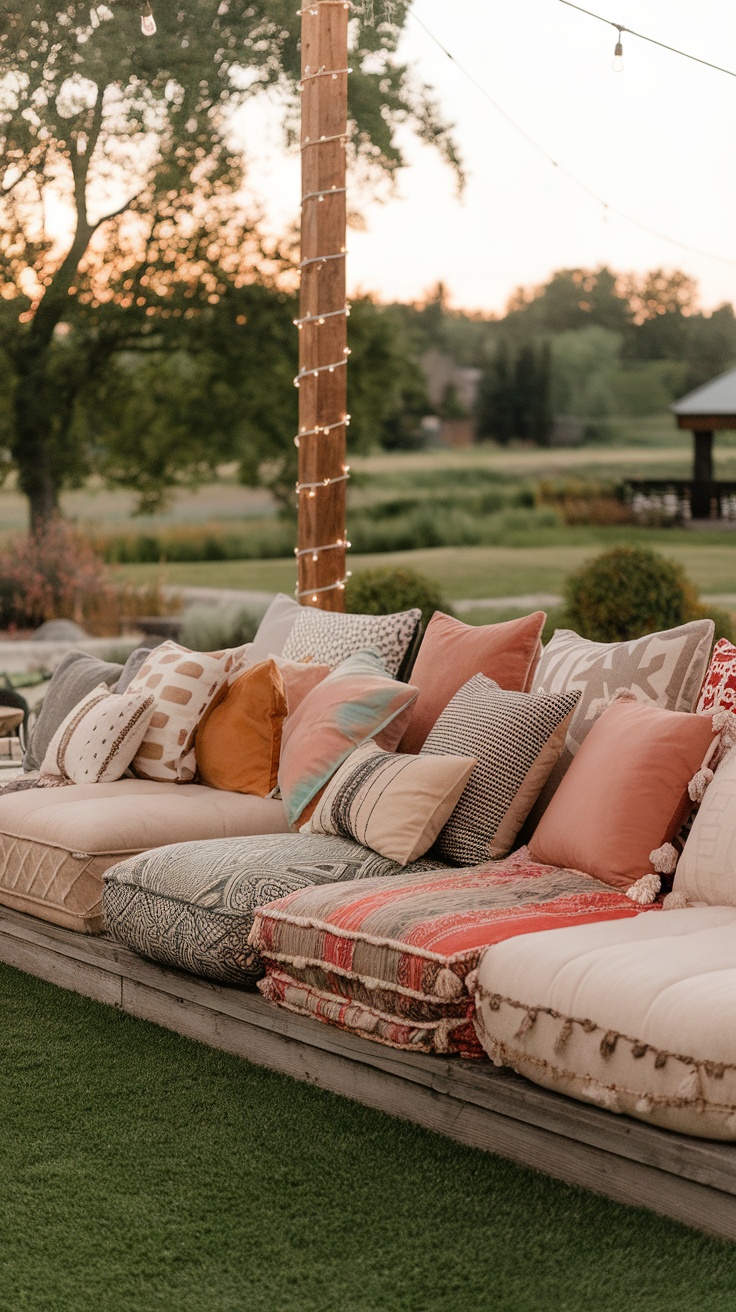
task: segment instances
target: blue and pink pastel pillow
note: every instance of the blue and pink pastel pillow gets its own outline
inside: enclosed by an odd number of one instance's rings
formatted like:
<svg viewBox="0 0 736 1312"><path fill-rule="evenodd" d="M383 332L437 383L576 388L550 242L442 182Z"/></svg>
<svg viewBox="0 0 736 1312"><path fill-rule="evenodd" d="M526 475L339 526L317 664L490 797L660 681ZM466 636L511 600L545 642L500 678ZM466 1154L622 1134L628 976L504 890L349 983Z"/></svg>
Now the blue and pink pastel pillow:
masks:
<svg viewBox="0 0 736 1312"><path fill-rule="evenodd" d="M319 794L341 764L357 746L371 738L386 751L394 751L406 728L418 693L418 689L390 678L378 653L372 649L364 649L345 660L306 696L284 725L279 772L279 785L290 825L295 828L309 819Z"/></svg>

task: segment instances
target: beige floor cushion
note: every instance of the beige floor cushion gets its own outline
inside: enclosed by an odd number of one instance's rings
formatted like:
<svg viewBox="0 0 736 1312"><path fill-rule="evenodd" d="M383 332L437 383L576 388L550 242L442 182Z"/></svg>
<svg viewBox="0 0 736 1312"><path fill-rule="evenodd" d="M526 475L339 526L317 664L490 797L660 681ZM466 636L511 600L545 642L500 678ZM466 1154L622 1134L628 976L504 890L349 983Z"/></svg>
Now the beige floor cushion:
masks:
<svg viewBox="0 0 736 1312"><path fill-rule="evenodd" d="M635 918L530 934L493 945L485 952L475 976L466 981L476 998L476 1031L488 1055L499 1065L507 1065L537 1083L561 1093L685 1134L728 1140L736 1139L736 907L703 907L653 913Z"/></svg>
<svg viewBox="0 0 736 1312"><path fill-rule="evenodd" d="M29 790L0 797L0 903L68 928L91 933L101 932L102 872L124 857L176 842L288 832L288 827L282 802L211 789L203 786L126 779L112 783Z"/></svg>

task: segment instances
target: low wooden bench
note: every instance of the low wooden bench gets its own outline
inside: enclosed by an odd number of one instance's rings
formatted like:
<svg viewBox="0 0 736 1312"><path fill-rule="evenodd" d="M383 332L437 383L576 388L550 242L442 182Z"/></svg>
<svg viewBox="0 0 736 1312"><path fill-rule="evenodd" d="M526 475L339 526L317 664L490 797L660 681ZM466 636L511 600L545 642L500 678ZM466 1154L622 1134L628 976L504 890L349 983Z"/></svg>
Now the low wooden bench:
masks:
<svg viewBox="0 0 736 1312"><path fill-rule="evenodd" d="M736 1241L736 1146L677 1135L551 1093L491 1064L410 1054L347 1035L329 1026L282 1011L252 993L216 984L148 962L108 939L78 934L0 907L0 961L55 984L269 1068L442 1133L472 1147L488 1151L627 1204L645 1207L708 1233Z"/></svg>

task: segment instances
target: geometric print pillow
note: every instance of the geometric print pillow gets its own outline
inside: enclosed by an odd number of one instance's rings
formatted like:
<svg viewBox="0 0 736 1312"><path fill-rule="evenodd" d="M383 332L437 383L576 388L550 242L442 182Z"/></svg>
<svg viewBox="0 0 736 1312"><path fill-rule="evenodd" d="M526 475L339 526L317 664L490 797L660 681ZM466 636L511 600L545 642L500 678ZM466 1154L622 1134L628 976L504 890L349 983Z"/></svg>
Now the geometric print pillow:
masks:
<svg viewBox="0 0 736 1312"><path fill-rule="evenodd" d="M154 712L145 736L133 760L134 771L140 778L171 782L191 782L196 776L194 741L199 722L217 694L224 688L228 675L238 662L238 649L213 653L193 652L172 641L166 641L152 651L128 686L128 692L154 696Z"/></svg>
<svg viewBox="0 0 736 1312"><path fill-rule="evenodd" d="M431 854L459 866L475 866L507 854L561 751L568 725L580 696L578 691L555 694L533 694L503 690L492 680L480 674L469 680L450 701L427 737L419 757L434 754L475 757L477 763L454 810L440 834Z"/></svg>
<svg viewBox="0 0 736 1312"><path fill-rule="evenodd" d="M293 627L283 649L283 657L292 661L324 664L333 669L360 650L370 648L378 652L389 675L395 678L421 621L421 610L415 609L388 615L362 615L323 611L304 606Z"/></svg>
<svg viewBox="0 0 736 1312"><path fill-rule="evenodd" d="M565 745L533 810L523 836L527 837L541 817L580 747L603 709L616 692L622 689L631 690L642 700L666 710L693 712L708 663L714 629L713 621L705 619L625 642L601 643L588 640L569 630L557 630L544 650L532 684L534 693L579 692L579 700L568 729Z"/></svg>

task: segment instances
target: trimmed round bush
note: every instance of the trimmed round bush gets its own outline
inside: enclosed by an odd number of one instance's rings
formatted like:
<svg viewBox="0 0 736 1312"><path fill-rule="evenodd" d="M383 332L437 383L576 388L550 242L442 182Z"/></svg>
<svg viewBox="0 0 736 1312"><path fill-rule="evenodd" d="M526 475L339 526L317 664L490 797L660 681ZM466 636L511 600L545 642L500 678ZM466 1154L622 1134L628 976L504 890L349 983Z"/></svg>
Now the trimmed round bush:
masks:
<svg viewBox="0 0 736 1312"><path fill-rule="evenodd" d="M591 561L570 577L565 586L565 624L587 638L596 641L624 641L680 625L705 613L699 602L696 590L680 565L649 549L620 547L603 554Z"/></svg>
<svg viewBox="0 0 736 1312"><path fill-rule="evenodd" d="M448 603L435 582L422 574L406 568L378 568L358 572L347 582L345 594L345 607L347 612L359 614L389 614L419 607L422 612L422 623L425 628L436 609L452 614Z"/></svg>

